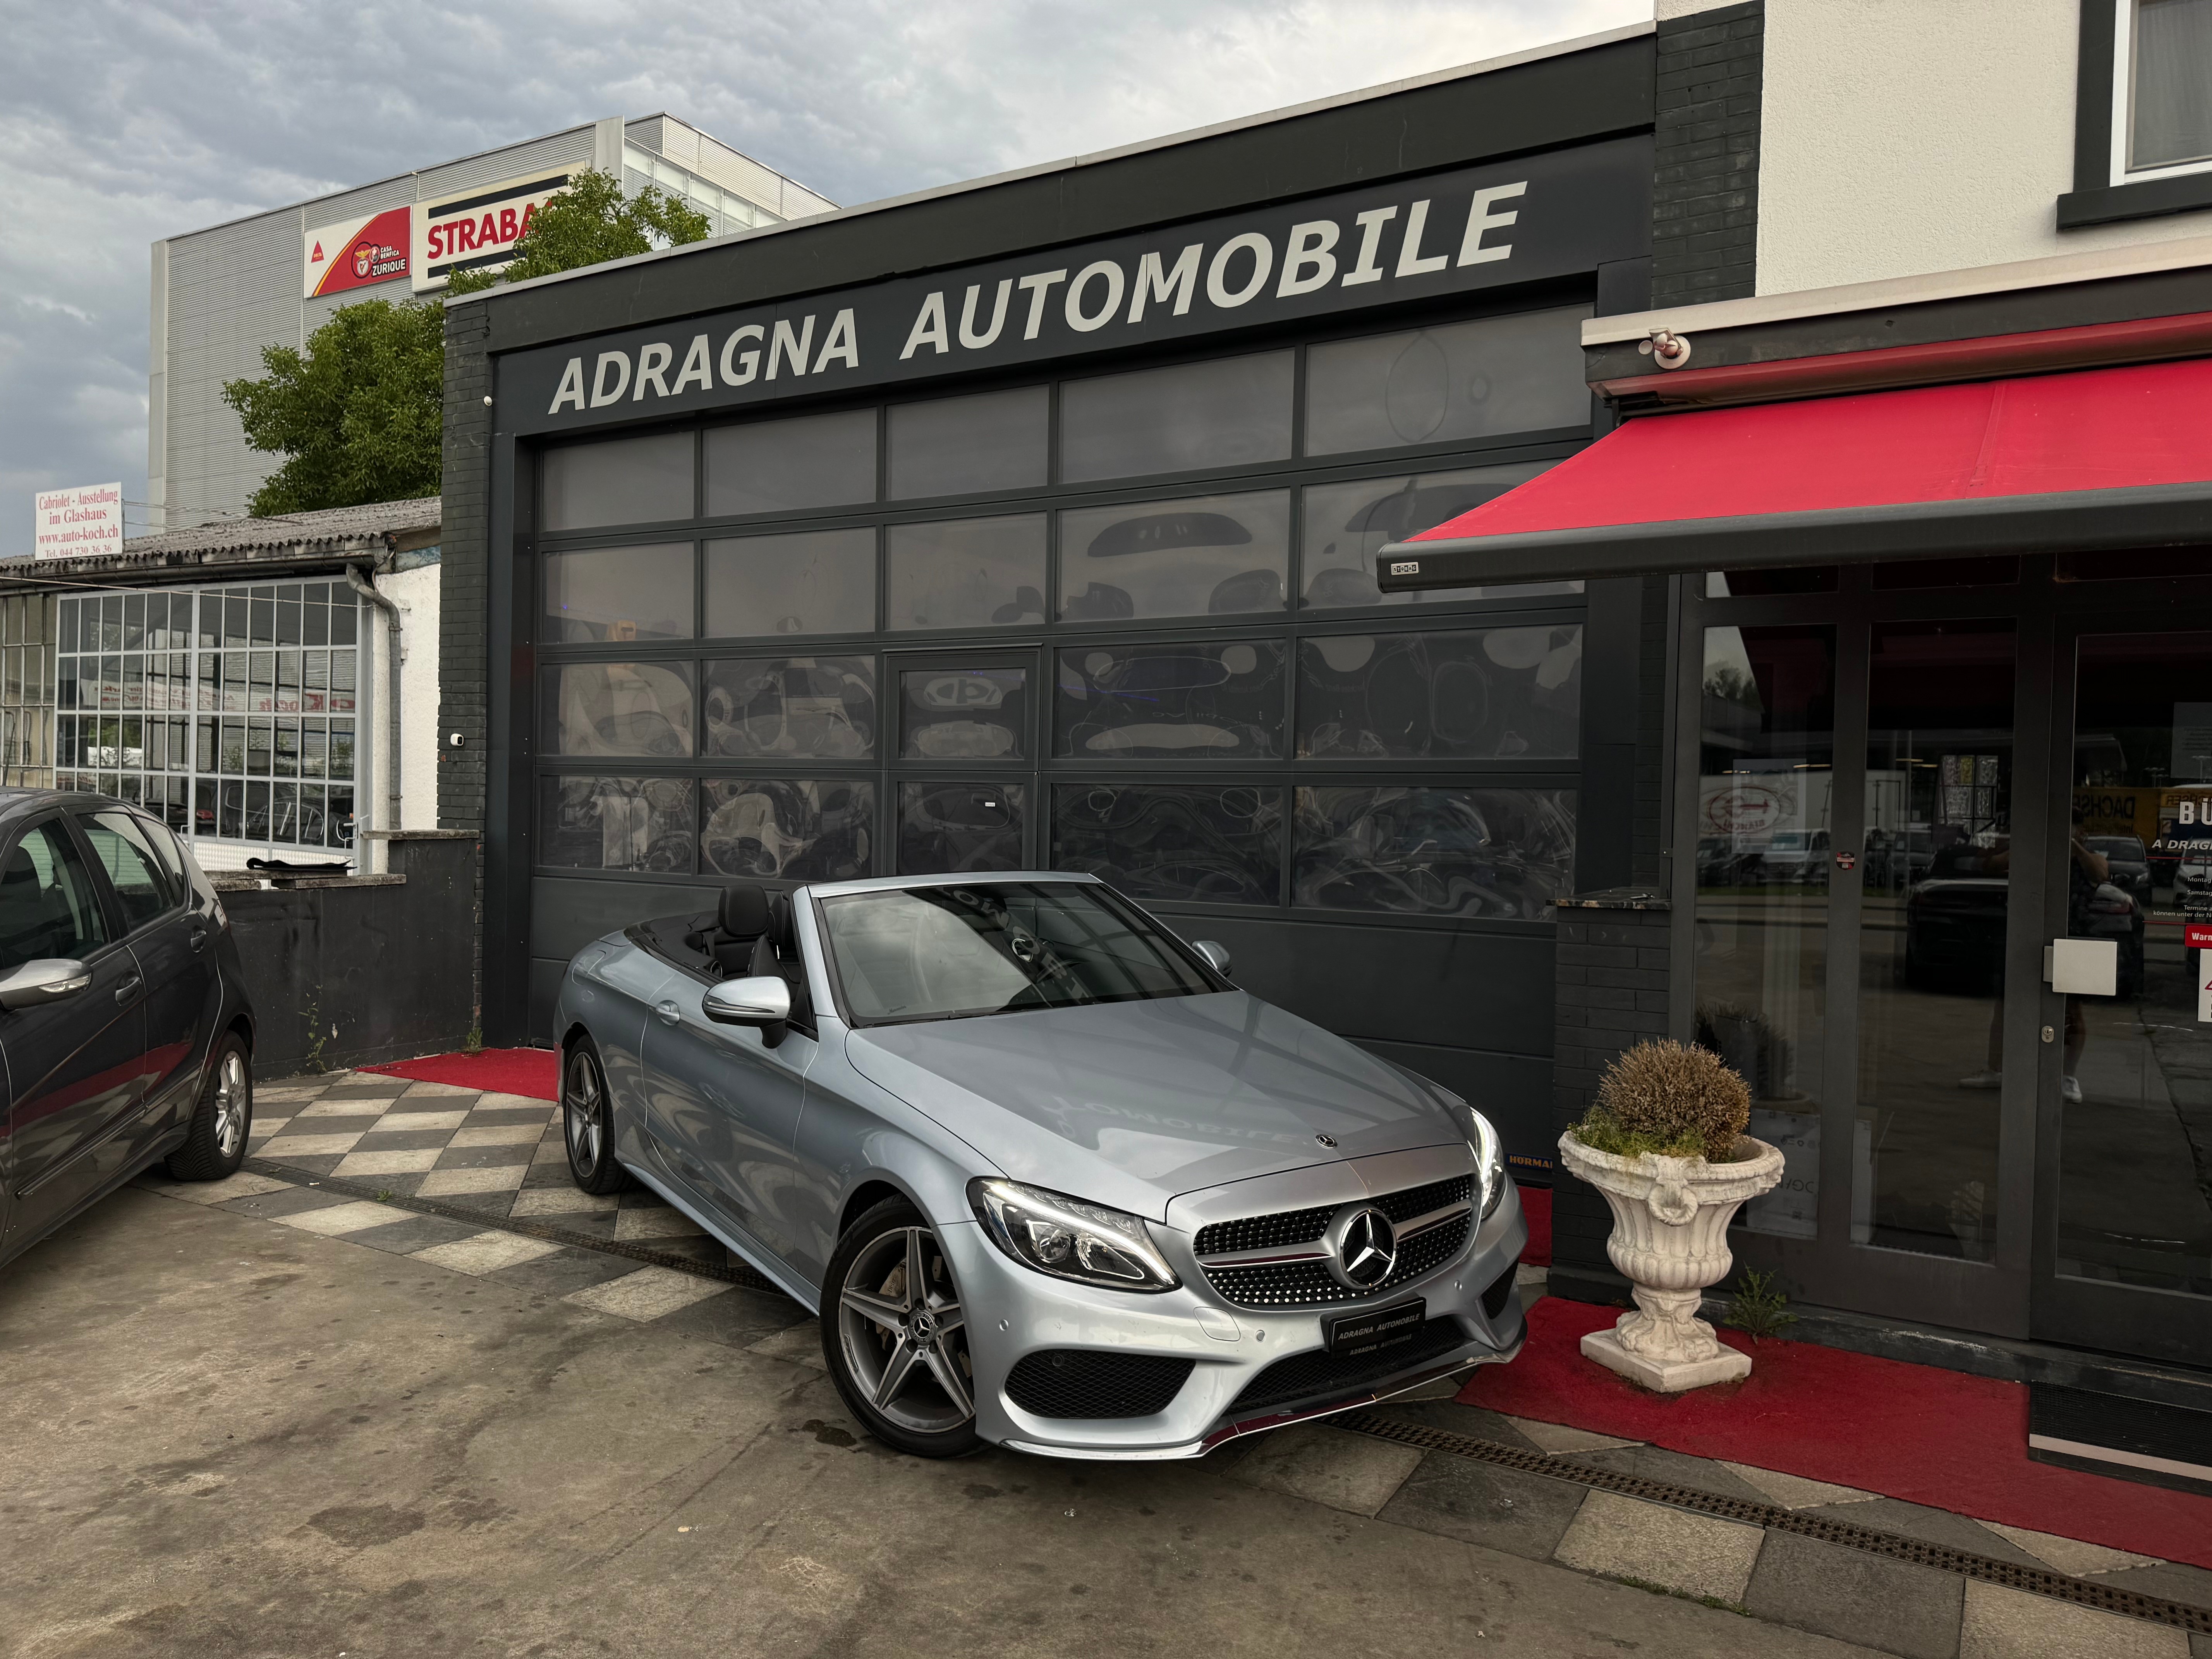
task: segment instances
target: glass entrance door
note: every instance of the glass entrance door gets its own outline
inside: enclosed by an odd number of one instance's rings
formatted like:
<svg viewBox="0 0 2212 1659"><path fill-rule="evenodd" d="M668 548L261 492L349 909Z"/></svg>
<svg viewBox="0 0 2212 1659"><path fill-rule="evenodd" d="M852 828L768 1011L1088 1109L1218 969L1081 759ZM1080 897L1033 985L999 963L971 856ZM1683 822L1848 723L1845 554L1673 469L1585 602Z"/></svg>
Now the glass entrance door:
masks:
<svg viewBox="0 0 2212 1659"><path fill-rule="evenodd" d="M2060 673L2072 657L2071 768L2054 769L2048 840L2053 848L2041 921L2046 939L2085 945L2045 994L2045 1062L2040 1069L2039 1188L2043 1188L2033 1311L2034 1334L2048 1340L2175 1359L2202 1358L2202 1332L2212 1321L2212 632L2084 632L2061 641Z"/></svg>

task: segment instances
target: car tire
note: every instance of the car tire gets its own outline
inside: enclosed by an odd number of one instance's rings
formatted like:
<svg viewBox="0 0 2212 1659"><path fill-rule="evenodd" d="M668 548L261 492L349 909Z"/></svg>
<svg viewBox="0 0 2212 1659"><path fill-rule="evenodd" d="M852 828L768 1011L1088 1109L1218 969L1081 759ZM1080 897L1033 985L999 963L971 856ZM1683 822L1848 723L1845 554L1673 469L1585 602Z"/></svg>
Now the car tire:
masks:
<svg viewBox="0 0 2212 1659"><path fill-rule="evenodd" d="M252 1082L250 1054L239 1034L227 1031L218 1042L191 1119L185 1142L167 1158L166 1168L172 1179L188 1182L221 1180L237 1172L246 1158L252 1117Z"/></svg>
<svg viewBox="0 0 2212 1659"><path fill-rule="evenodd" d="M632 1187L635 1180L615 1157L611 1100L603 1066L592 1039L584 1036L571 1045L564 1056L560 1091L564 1144L572 1179L580 1190L599 1195L614 1194Z"/></svg>
<svg viewBox="0 0 2212 1659"><path fill-rule="evenodd" d="M973 1372L968 1358L966 1316L950 1265L926 1216L901 1197L880 1202L860 1216L842 1237L825 1273L820 1326L825 1361L833 1381L851 1414L875 1437L902 1453L934 1458L963 1456L981 1448L973 1407ZM918 1261L924 1289L919 1299L909 1293Z"/></svg>

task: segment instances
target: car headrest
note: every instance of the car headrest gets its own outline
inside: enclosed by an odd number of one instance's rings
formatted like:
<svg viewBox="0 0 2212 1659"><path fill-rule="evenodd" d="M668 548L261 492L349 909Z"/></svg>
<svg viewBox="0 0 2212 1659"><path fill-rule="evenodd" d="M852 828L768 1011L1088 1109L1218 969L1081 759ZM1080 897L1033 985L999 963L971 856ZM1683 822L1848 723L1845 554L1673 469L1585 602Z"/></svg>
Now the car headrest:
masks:
<svg viewBox="0 0 2212 1659"><path fill-rule="evenodd" d="M750 883L733 883L724 888L719 902L718 924L724 935L734 939L754 939L769 931L770 916L768 896L757 884Z"/></svg>

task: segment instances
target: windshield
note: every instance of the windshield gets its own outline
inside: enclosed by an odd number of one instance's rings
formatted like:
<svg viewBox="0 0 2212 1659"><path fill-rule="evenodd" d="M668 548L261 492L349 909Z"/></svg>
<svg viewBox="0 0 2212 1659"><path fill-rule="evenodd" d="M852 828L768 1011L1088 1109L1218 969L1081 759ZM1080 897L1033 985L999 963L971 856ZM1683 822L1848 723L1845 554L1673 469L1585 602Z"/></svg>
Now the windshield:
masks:
<svg viewBox="0 0 2212 1659"><path fill-rule="evenodd" d="M2087 844L2092 850L2112 859L2138 862L2144 861L2146 855L2142 842L2135 836L2092 836L2087 838Z"/></svg>
<svg viewBox="0 0 2212 1659"><path fill-rule="evenodd" d="M1780 851L1802 850L1807 847L1808 837L1805 832L1778 832L1772 836L1771 842L1771 850Z"/></svg>
<svg viewBox="0 0 2212 1659"><path fill-rule="evenodd" d="M819 902L830 951L852 1016L857 1024L958 1018L1059 1006L1197 994L1218 988L1182 951L1138 913L1099 884L1068 883L981 883L872 891L825 897Z"/></svg>

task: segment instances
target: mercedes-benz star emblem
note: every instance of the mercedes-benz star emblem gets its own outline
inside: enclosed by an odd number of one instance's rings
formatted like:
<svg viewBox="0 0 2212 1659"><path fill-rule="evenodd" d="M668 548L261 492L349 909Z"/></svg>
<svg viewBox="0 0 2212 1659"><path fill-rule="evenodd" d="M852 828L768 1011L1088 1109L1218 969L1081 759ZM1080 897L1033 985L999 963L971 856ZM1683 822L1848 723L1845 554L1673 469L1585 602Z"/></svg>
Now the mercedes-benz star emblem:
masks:
<svg viewBox="0 0 2212 1659"><path fill-rule="evenodd" d="M1372 1206L1348 1206L1336 1218L1328 1231L1334 1258L1330 1265L1336 1276L1348 1287L1362 1291L1374 1288L1389 1278L1395 1265L1397 1249L1395 1228L1386 1214Z"/></svg>
<svg viewBox="0 0 2212 1659"><path fill-rule="evenodd" d="M1316 1133L1316 1141L1325 1147L1335 1148L1338 1144L1334 1138L1324 1133Z"/></svg>

